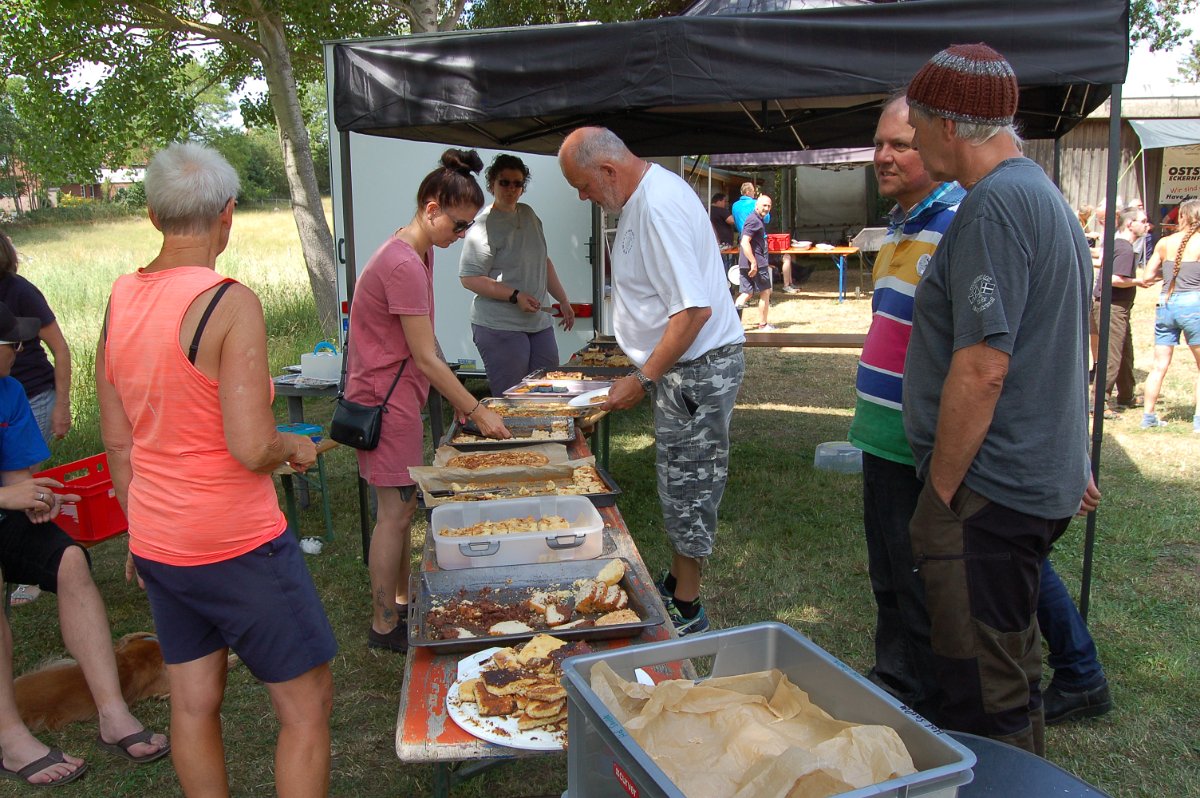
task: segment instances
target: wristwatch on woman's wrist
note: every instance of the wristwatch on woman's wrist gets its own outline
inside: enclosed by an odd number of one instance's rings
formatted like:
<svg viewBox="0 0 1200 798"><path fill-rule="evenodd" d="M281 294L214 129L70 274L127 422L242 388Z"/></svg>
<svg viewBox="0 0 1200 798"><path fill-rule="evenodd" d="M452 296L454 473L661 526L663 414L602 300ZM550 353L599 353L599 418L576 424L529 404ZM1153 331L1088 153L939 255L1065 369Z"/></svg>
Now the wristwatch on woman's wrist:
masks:
<svg viewBox="0 0 1200 798"><path fill-rule="evenodd" d="M653 390L655 383L643 373L640 369L636 369L633 373L633 375L639 382L644 392L649 393Z"/></svg>
<svg viewBox="0 0 1200 798"><path fill-rule="evenodd" d="M514 289L508 300L512 304L517 304L520 291L519 289Z"/></svg>

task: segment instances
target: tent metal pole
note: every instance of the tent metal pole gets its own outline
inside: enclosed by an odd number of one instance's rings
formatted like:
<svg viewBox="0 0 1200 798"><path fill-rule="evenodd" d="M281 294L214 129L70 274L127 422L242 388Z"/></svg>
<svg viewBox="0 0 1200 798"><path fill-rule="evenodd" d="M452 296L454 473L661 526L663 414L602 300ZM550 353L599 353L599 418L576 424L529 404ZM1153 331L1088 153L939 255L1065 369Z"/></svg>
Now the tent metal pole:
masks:
<svg viewBox="0 0 1200 798"><path fill-rule="evenodd" d="M1116 198L1118 175L1120 170L1121 84L1113 84L1110 99L1110 123L1104 237L1101 275L1101 311L1099 323L1099 341L1094 385L1091 472L1097 487L1101 485L1100 460L1102 446L1105 403L1105 387L1108 364L1108 346L1110 331L1113 255L1117 219ZM1084 555L1079 606L1081 616L1087 621L1090 604L1090 592L1096 531L1096 511L1087 515L1084 548Z"/></svg>
<svg viewBox="0 0 1200 798"><path fill-rule="evenodd" d="M1052 178L1055 185L1061 189L1061 163L1062 157L1061 138L1055 138L1053 142Z"/></svg>

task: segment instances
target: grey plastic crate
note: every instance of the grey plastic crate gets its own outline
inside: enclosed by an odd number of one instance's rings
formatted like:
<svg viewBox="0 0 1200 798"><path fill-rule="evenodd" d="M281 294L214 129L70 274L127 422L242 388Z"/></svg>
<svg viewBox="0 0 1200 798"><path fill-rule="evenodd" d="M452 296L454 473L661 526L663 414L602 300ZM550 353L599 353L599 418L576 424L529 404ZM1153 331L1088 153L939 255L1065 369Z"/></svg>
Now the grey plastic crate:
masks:
<svg viewBox="0 0 1200 798"><path fill-rule="evenodd" d="M634 680L634 670L697 657L714 656L711 676L727 676L778 668L793 682L809 693L814 702L839 720L887 725L895 729L907 747L918 773L842 794L844 798L877 796L954 798L960 785L970 783L976 758L973 753L793 629L780 623L762 623L678 639L574 657L563 662L564 682L568 695L568 791L570 798L686 798L617 721L590 688L590 667L603 660L621 677Z"/></svg>

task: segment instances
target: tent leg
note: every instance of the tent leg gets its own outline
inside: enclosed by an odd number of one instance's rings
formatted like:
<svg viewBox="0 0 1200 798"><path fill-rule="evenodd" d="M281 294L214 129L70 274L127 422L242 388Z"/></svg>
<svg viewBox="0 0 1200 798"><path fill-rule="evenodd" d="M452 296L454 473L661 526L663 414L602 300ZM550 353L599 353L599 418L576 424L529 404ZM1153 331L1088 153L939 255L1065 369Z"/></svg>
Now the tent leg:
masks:
<svg viewBox="0 0 1200 798"><path fill-rule="evenodd" d="M1120 168L1121 84L1113 84L1111 94L1110 120L1103 263L1100 277L1102 288L1101 300L1100 339L1098 348L1094 387L1091 470L1096 486L1101 485L1100 460L1103 436L1103 417L1105 406L1105 387L1108 365L1107 359L1111 305L1113 258L1117 215L1116 202L1117 178ZM1090 604L1090 591L1096 531L1096 512L1087 515L1079 607L1082 618L1087 621Z"/></svg>

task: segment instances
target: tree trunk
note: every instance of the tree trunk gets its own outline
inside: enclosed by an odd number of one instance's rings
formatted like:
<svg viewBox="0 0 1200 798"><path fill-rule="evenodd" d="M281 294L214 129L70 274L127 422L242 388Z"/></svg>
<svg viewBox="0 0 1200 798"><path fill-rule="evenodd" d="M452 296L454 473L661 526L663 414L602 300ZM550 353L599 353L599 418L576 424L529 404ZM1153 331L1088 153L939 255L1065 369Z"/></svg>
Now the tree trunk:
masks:
<svg viewBox="0 0 1200 798"><path fill-rule="evenodd" d="M317 183L308 135L301 110L283 23L279 15L269 14L257 18L261 41L268 54L262 61L270 101L277 123L294 216L321 326L329 336L337 336L340 325L340 313L336 284L336 264L332 234L326 220Z"/></svg>

